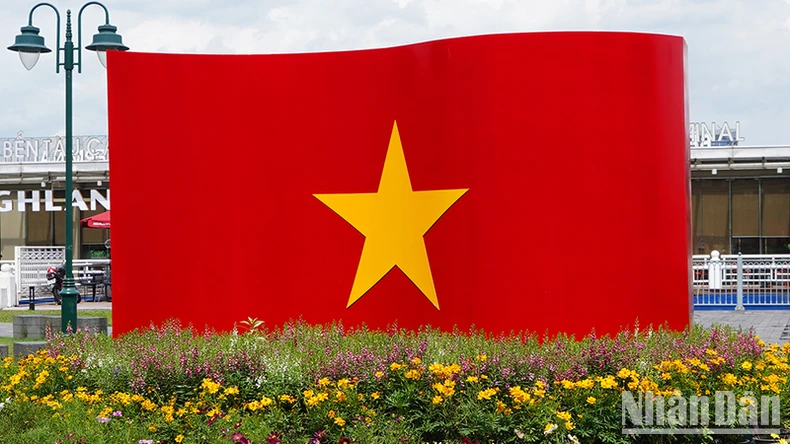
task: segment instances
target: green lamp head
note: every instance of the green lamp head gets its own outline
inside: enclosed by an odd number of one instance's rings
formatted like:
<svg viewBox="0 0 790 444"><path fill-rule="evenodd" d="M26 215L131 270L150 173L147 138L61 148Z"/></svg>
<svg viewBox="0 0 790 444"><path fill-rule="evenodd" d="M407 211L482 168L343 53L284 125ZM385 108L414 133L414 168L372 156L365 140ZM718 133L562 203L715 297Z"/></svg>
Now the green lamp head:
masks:
<svg viewBox="0 0 790 444"><path fill-rule="evenodd" d="M25 26L21 28L21 34L17 35L15 39L15 44L8 47L9 50L18 52L21 60L26 69L31 70L37 62L41 53L48 53L52 51L44 45L44 37L39 35L39 28L32 26Z"/></svg>
<svg viewBox="0 0 790 444"><path fill-rule="evenodd" d="M100 61L106 69L106 51L114 50L123 51L129 50L129 47L122 44L122 36L116 33L118 27L108 24L98 26L99 33L94 35L92 43L84 48L88 50L96 51Z"/></svg>

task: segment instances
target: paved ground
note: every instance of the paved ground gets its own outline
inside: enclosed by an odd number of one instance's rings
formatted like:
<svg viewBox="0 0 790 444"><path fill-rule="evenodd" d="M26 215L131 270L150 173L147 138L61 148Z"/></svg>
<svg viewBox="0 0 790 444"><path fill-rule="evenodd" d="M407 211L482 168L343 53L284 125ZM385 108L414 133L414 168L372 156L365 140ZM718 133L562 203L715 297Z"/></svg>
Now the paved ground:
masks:
<svg viewBox="0 0 790 444"><path fill-rule="evenodd" d="M694 312L694 323L709 327L715 324L727 325L747 331L751 328L767 343L784 343L790 341L790 310L758 310L737 312L730 310L707 310ZM110 302L94 302L84 301L77 305L78 310L105 309L111 309L112 305ZM0 323L0 337L13 337L12 323ZM36 304L37 310L56 310L60 307L52 303ZM22 314L33 314L26 305L9 309L18 311Z"/></svg>
<svg viewBox="0 0 790 444"><path fill-rule="evenodd" d="M729 325L736 328L740 327L745 331L753 328L756 334L767 343L784 343L790 341L790 310L764 310L742 311L738 312L730 310L726 311L712 310L708 311L694 311L694 322L703 326L708 327L714 324Z"/></svg>

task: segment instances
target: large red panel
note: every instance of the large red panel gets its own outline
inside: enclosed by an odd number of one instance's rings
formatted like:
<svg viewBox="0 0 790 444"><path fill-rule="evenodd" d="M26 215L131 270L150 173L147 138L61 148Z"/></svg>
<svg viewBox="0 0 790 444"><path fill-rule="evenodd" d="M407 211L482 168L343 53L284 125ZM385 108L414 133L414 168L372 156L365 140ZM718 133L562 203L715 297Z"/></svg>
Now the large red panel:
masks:
<svg viewBox="0 0 790 444"><path fill-rule="evenodd" d="M641 325L665 323L680 330L690 323L689 153L686 133L685 44L682 38L647 34L574 32L514 34L459 38L385 49L323 53L248 56L112 53L109 58L109 126L113 212L114 332L118 334L172 317L224 330L249 316L264 319L270 327L300 317L313 323L342 319L344 323L382 327L397 320L399 326L478 327L492 331L527 330L582 334L614 332L638 318ZM413 191L468 189L423 236L439 310L411 280L426 282L419 270L408 277L397 266L347 309L366 237L314 194L376 193L396 121ZM377 235L397 249L416 240L396 237L418 219L409 215L392 225L393 237ZM377 212L358 215L370 224L393 221ZM398 219L415 206L395 198L402 209L391 214ZM372 253L380 263L391 248Z"/></svg>

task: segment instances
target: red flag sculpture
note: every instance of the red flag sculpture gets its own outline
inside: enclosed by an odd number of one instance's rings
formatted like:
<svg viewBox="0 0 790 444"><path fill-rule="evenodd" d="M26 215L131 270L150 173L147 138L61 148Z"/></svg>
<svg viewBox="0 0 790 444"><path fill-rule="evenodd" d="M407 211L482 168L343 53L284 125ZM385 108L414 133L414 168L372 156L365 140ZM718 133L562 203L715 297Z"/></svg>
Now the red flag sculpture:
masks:
<svg viewBox="0 0 790 444"><path fill-rule="evenodd" d="M313 324L341 320L347 325L459 328L479 327L494 332L524 330L584 334L613 332L636 321L684 328L691 321L689 180L684 41L677 37L640 34L579 32L495 35L452 39L377 50L278 55L195 55L112 53L109 58L109 135L112 141L114 334L175 317L195 325L228 329L246 317L258 317L272 327L299 317Z"/></svg>

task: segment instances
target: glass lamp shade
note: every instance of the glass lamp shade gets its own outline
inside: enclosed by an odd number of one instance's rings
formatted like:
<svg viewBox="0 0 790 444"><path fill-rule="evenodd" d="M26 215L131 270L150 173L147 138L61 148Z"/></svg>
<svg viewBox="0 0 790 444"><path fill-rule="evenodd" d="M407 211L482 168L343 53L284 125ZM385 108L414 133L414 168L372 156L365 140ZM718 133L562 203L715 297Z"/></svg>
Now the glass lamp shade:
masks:
<svg viewBox="0 0 790 444"><path fill-rule="evenodd" d="M100 62L105 69L107 68L107 52L103 50L97 50L96 53Z"/></svg>
<svg viewBox="0 0 790 444"><path fill-rule="evenodd" d="M37 63L40 56L40 52L29 52L19 51L18 53L21 61L23 65L27 70L31 70Z"/></svg>

